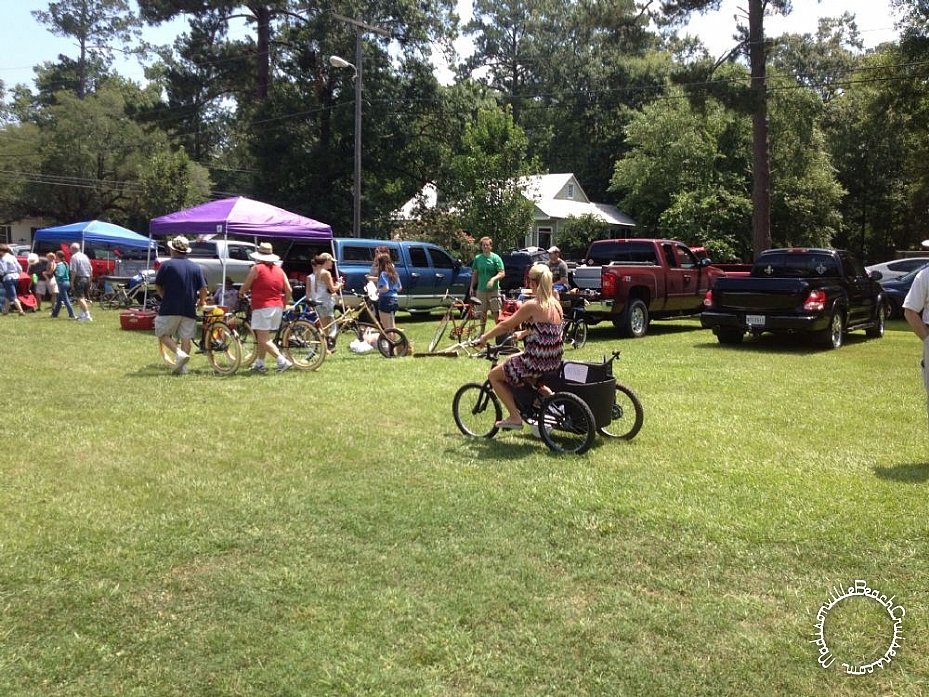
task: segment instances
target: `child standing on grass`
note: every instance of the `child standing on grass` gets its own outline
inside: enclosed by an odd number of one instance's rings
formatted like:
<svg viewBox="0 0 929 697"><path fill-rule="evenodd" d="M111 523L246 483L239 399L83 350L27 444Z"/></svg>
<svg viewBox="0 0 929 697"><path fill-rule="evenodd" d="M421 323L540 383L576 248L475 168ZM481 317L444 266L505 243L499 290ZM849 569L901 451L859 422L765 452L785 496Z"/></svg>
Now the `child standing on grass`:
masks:
<svg viewBox="0 0 929 697"><path fill-rule="evenodd" d="M395 329L395 314L399 306L398 295L402 288L398 273L388 253L381 253L375 259L378 275L377 287L378 293L378 311L379 319L384 329Z"/></svg>

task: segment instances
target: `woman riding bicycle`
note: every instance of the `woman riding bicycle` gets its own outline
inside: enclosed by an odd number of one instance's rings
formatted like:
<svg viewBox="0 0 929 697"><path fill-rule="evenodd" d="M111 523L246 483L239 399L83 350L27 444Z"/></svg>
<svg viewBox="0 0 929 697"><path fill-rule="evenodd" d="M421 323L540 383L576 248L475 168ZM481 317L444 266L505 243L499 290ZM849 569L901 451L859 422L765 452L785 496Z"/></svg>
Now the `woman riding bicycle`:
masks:
<svg viewBox="0 0 929 697"><path fill-rule="evenodd" d="M525 340L524 351L509 357L505 362L494 367L488 377L495 392L506 407L508 414L506 418L495 423L498 428L509 430L521 430L523 423L511 387L527 383L534 384L544 373L556 370L560 367L564 347L562 337L562 310L560 302L553 296L553 279L551 271L545 264L533 265L528 274L529 287L532 291L532 298L524 302L516 312L487 331L477 339L476 343L480 345L495 336L515 331L519 326L525 327L516 336Z"/></svg>

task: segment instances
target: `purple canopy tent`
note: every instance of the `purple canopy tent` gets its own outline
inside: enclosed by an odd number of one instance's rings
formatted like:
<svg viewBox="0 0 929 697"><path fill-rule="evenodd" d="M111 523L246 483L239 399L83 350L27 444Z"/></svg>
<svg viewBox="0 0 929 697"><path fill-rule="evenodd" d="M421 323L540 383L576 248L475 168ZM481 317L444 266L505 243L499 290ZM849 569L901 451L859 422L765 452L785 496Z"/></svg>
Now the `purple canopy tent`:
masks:
<svg viewBox="0 0 929 697"><path fill-rule="evenodd" d="M211 234L250 236L263 236L320 240L331 240L333 236L331 226L271 205L248 199L240 196L211 202L152 219L149 230L151 236L181 235L192 237Z"/></svg>
<svg viewBox="0 0 929 697"><path fill-rule="evenodd" d="M209 202L150 220L149 236L183 235L190 237L205 235L221 235L226 239L229 235L329 241L333 238L332 229L330 225L288 211L274 206L240 196ZM225 264L223 270L223 285L225 282Z"/></svg>

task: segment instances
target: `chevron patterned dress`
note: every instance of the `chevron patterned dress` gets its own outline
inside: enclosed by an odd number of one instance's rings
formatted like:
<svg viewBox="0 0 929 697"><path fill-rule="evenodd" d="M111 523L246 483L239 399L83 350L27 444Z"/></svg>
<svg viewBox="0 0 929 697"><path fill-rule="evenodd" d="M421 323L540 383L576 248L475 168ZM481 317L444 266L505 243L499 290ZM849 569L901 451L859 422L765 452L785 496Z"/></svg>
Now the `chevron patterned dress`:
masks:
<svg viewBox="0 0 929 697"><path fill-rule="evenodd" d="M525 323L525 328L530 329L530 333L526 336L524 351L509 358L504 365L504 374L508 383L515 385L523 385L527 379L535 380L547 372L556 370L560 367L564 346L562 338L562 328L560 323L537 323L529 321Z"/></svg>

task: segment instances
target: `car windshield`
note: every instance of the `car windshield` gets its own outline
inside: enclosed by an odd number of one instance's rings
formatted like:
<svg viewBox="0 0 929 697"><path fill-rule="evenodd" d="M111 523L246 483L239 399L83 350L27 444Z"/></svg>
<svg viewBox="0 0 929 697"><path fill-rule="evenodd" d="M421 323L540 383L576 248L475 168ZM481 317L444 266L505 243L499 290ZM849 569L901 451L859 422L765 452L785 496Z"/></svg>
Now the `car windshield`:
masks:
<svg viewBox="0 0 929 697"><path fill-rule="evenodd" d="M901 283L912 283L916 276L920 272L928 266L929 266L929 263L928 263L912 271L897 279L896 280Z"/></svg>

